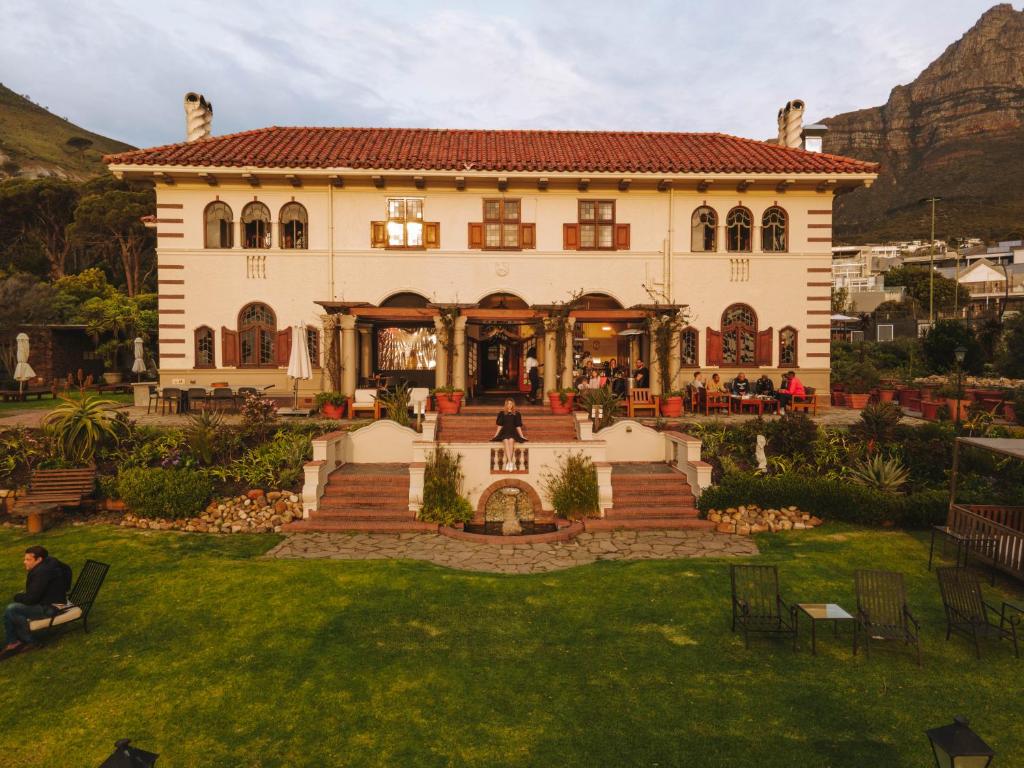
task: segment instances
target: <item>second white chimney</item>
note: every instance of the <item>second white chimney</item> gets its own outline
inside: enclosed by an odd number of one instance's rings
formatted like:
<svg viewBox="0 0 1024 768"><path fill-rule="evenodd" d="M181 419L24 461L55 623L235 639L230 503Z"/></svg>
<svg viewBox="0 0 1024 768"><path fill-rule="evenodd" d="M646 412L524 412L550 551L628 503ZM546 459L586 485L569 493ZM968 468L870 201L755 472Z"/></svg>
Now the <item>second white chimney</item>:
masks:
<svg viewBox="0 0 1024 768"><path fill-rule="evenodd" d="M213 108L212 103L207 101L204 96L190 91L184 98L184 103L186 119L186 141L191 142L207 138L211 135Z"/></svg>

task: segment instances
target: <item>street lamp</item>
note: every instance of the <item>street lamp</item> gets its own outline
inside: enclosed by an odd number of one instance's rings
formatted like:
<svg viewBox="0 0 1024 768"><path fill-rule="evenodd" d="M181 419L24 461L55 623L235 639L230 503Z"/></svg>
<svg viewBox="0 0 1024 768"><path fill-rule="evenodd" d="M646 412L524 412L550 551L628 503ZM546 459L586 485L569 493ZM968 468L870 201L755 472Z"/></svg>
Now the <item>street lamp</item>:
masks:
<svg viewBox="0 0 1024 768"><path fill-rule="evenodd" d="M937 768L987 768L991 763L995 753L969 726L967 719L962 716L955 716L952 724L928 730L926 734L931 742Z"/></svg>
<svg viewBox="0 0 1024 768"><path fill-rule="evenodd" d="M937 196L933 196L928 198L924 198L919 202L931 204L931 223L930 254L929 306L929 324L934 326L934 261L935 239L935 204L943 199Z"/></svg>
<svg viewBox="0 0 1024 768"><path fill-rule="evenodd" d="M958 436L961 428L961 415L963 395L963 365L967 350L963 345L958 345L954 350L954 355L956 364L957 380L957 391L955 428Z"/></svg>

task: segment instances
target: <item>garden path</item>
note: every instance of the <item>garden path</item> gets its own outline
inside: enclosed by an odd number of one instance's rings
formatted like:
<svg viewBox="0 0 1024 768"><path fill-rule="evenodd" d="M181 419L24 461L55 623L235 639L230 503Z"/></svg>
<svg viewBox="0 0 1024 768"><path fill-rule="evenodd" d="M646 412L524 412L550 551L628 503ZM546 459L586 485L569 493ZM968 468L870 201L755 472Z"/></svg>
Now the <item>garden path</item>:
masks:
<svg viewBox="0 0 1024 768"><path fill-rule="evenodd" d="M365 534L303 533L290 535L267 553L265 557L287 559L334 559L349 560L394 559L424 560L458 570L524 574L556 571L601 560L644 560L711 557L753 556L759 552L752 538L704 531L660 530L656 531L619 531L583 532L569 542L488 544L463 541L432 533Z"/></svg>

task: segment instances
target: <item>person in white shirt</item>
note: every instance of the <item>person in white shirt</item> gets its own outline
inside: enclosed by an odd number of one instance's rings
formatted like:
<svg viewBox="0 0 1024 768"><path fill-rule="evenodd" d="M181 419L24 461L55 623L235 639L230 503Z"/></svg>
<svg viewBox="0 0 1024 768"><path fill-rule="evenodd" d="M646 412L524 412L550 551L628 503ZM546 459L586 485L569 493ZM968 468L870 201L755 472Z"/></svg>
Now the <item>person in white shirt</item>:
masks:
<svg viewBox="0 0 1024 768"><path fill-rule="evenodd" d="M536 348L530 348L527 352L527 357L525 362L525 366L530 386L530 391L528 399L531 403L535 402L538 397L538 391L540 388L539 364L536 358Z"/></svg>

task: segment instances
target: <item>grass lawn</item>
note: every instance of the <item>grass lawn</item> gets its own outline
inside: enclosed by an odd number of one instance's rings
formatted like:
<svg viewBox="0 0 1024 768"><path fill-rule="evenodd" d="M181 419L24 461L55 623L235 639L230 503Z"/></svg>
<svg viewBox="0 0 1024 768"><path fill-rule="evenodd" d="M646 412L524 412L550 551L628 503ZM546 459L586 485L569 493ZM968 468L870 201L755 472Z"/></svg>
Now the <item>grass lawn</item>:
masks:
<svg viewBox="0 0 1024 768"><path fill-rule="evenodd" d="M885 767L933 765L923 730L965 713L998 754L996 766L1024 765L1022 662L1015 661L1008 643L987 646L979 663L964 640L946 641L935 575L927 572L925 537L829 525L797 535L758 537L762 561L778 563L789 600L852 602L852 571L859 567L894 567L907 573L911 605L923 626L923 669L904 648L879 648L870 661L851 657L849 634L820 633L817 659L782 642L758 641L748 650L729 632L727 560L605 562L548 575L504 576L455 572L428 564L392 561L272 561L256 559L276 539L173 534L98 527L56 529L36 538L77 569L87 555L113 564L88 633L70 632L42 651L0 663L0 763L21 768L97 766L120 736L158 753L163 766L632 766ZM21 589L20 557L29 537L6 528L0 531L0 595Z"/></svg>
<svg viewBox="0 0 1024 768"><path fill-rule="evenodd" d="M24 411L51 410L62 402L57 398L34 399L23 401L16 401L0 402L0 417L11 416ZM111 400L119 404L132 404L134 395L129 393L102 394L103 399ZM78 399L78 392L72 392L68 395L73 399Z"/></svg>

